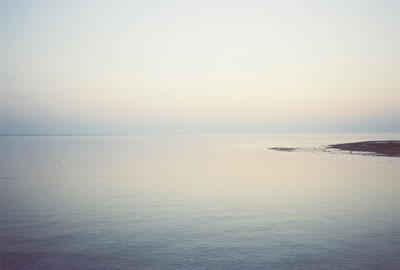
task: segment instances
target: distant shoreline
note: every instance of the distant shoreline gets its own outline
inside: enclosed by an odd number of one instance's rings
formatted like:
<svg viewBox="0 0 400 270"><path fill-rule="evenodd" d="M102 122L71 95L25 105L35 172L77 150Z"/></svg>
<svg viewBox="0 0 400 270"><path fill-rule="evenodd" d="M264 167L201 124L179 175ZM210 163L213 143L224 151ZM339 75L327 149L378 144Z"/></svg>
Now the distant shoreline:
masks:
<svg viewBox="0 0 400 270"><path fill-rule="evenodd" d="M394 157L400 157L400 140L386 140L384 141L366 141L349 143L337 144L329 145L327 148L353 152L364 152L371 153L371 155L385 156Z"/></svg>
<svg viewBox="0 0 400 270"><path fill-rule="evenodd" d="M332 149L339 150L356 154L376 156L396 157L400 157L400 140L383 140L381 141L365 141L348 143L336 144L329 145L320 149L316 148L310 149L303 148L283 147L273 147L269 148L270 150L287 152L306 151L326 151Z"/></svg>

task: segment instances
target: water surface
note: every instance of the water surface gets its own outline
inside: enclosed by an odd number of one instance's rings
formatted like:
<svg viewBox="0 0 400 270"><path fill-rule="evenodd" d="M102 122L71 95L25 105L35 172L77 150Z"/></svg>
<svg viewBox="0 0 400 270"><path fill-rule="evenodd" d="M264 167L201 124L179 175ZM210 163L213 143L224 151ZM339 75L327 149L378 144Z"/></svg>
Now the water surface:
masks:
<svg viewBox="0 0 400 270"><path fill-rule="evenodd" d="M308 148L337 143L367 140L400 139L399 134L331 134L327 135L214 135L192 136L74 136L0 137L0 269L400 269L400 158L364 156L339 153L307 152L270 152L269 147L299 147Z"/></svg>

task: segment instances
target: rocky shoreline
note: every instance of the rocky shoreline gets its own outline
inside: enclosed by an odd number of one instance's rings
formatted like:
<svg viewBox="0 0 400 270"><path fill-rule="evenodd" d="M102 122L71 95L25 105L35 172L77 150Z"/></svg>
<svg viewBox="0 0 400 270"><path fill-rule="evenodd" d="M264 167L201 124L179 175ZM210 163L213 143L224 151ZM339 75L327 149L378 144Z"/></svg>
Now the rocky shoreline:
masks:
<svg viewBox="0 0 400 270"><path fill-rule="evenodd" d="M344 151L357 152L369 153L372 155L385 156L396 157L400 157L400 141L395 141L392 140L388 141L368 141L348 143L328 145L327 149L336 149Z"/></svg>
<svg viewBox="0 0 400 270"><path fill-rule="evenodd" d="M400 140L384 140L380 141L367 141L347 143L338 144L334 144L326 146L319 148L315 148L311 149L305 148L281 147L272 147L268 149L276 151L290 152L303 151L320 151L329 152L332 150L338 150L354 154L358 154L376 156L400 157Z"/></svg>

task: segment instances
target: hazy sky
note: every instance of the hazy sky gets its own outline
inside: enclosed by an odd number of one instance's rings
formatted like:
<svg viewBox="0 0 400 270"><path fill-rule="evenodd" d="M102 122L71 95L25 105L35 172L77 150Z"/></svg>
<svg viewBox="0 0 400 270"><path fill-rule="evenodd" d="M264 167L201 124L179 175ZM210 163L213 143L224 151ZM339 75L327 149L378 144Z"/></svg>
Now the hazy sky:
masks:
<svg viewBox="0 0 400 270"><path fill-rule="evenodd" d="M400 1L366 0L298 1L231 1L170 1L166 0L120 1L32 1L0 0L0 134L77 133L181 133L204 132L329 132L400 131Z"/></svg>

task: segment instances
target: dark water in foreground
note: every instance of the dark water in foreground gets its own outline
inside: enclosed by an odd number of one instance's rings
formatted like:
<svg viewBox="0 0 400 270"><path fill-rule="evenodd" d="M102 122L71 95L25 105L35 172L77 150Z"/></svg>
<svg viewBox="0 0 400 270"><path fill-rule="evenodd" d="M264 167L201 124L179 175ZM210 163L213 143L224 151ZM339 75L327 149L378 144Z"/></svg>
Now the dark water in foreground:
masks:
<svg viewBox="0 0 400 270"><path fill-rule="evenodd" d="M373 135L337 135L328 135L128 136L48 137L0 137L0 269L400 269L400 158L362 156L338 153L282 152L269 151L268 147L312 147L327 144L374 139L399 139L399 134Z"/></svg>

